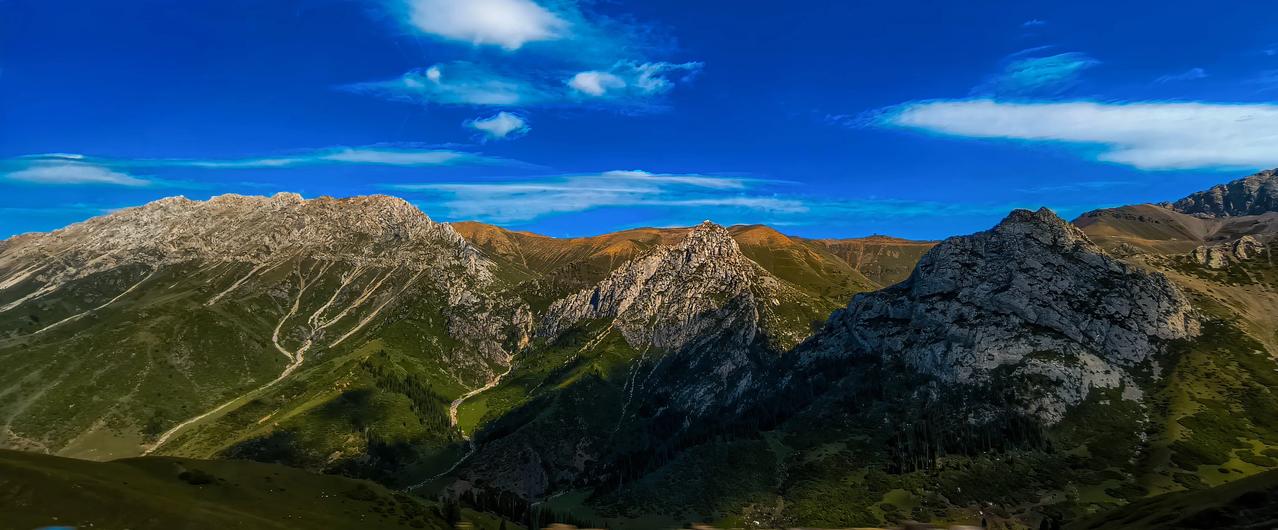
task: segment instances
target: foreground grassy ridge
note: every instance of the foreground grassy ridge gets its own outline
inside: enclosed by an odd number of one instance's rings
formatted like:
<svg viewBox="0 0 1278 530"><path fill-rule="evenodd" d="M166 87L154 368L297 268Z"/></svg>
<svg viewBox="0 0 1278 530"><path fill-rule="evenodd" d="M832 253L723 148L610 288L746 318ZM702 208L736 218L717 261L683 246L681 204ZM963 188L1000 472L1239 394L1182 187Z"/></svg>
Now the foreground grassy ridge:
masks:
<svg viewBox="0 0 1278 530"><path fill-rule="evenodd" d="M1278 525L1278 472L1272 471L1231 482L1225 485L1203 490L1176 492L1138 501L1118 509L1078 521L1067 526L1068 530L1106 530L1217 529L1272 528Z"/></svg>
<svg viewBox="0 0 1278 530"><path fill-rule="evenodd" d="M270 295L249 296L235 304L206 307L202 303L220 289L217 277L244 273L229 265L204 271L182 265L150 276L144 271L134 271L125 278L116 278L120 270L84 279L65 290L75 296L58 293L4 315L3 325L27 334L0 341L0 360L7 368L0 376L0 424L30 443L10 445L93 458L108 458L115 454L137 454L139 444L182 420L274 377L287 361L270 345L271 315L277 312L278 304ZM81 312L89 308L65 305L82 292L115 293L92 298L97 308L136 283L137 287L102 310ZM77 313L84 316L52 325Z"/></svg>
<svg viewBox="0 0 1278 530"><path fill-rule="evenodd" d="M47 525L62 525L76 527L191 530L324 528L333 529L398 528L450 529L439 507L390 491L374 483L328 475L318 475L283 466L233 461L204 461L165 457L152 457L105 462L95 462L0 450L0 529L26 530ZM483 528L494 527L491 517L466 514Z"/></svg>

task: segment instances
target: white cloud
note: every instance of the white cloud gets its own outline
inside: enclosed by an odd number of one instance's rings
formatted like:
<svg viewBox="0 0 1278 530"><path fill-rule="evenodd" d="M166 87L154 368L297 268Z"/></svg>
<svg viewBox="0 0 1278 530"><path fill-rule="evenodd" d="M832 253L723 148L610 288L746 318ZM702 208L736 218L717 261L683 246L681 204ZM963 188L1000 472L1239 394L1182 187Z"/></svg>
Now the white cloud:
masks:
<svg viewBox="0 0 1278 530"><path fill-rule="evenodd" d="M439 202L453 219L480 219L492 222L511 222L526 221L553 214L584 211L604 207L732 208L766 212L797 213L807 210L805 204L797 199L771 196L757 188L777 181L720 177L691 174L660 174L637 170L623 170L581 175L564 175L505 181L398 185L390 186L401 191L421 193Z"/></svg>
<svg viewBox="0 0 1278 530"><path fill-rule="evenodd" d="M428 68L409 71L396 79L354 84L343 88L354 92L371 94L395 100L417 103L431 103L447 105L486 106L526 106L540 104L552 98L535 80L516 77L500 73L485 66L463 61L432 65Z"/></svg>
<svg viewBox="0 0 1278 530"><path fill-rule="evenodd" d="M410 71L395 79L346 85L345 90L411 103L462 106L532 107L566 105L606 105L624 107L642 107L651 105L661 95L670 91L679 83L689 80L700 72L703 63L621 62L604 69L580 71L565 79L552 71L533 70L520 74L506 73L478 63L455 61Z"/></svg>
<svg viewBox="0 0 1278 530"><path fill-rule="evenodd" d="M492 164L504 161L464 152L442 149L424 149L366 146L362 147L336 147L306 151L281 156L216 159L124 159L93 157L77 154L63 154L59 153L24 156L8 160L0 160L0 166L15 166L21 169L58 166L111 168L112 172L120 168L191 168L214 169L264 169L337 164L405 166L439 166L465 164Z"/></svg>
<svg viewBox="0 0 1278 530"><path fill-rule="evenodd" d="M421 32L451 40L468 42L474 45L494 45L513 51L530 42L558 40L568 35L571 25L559 15L531 0L403 0L409 25Z"/></svg>
<svg viewBox="0 0 1278 530"><path fill-rule="evenodd" d="M491 139L503 139L520 136L531 130L525 119L518 115L503 111L495 115L485 118L479 118L465 122L466 126L481 132Z"/></svg>
<svg viewBox="0 0 1278 530"><path fill-rule="evenodd" d="M271 157L233 159L147 159L117 162L121 165L137 167L193 167L213 169L262 169L334 164L405 166L439 166L483 159L474 155L457 151L428 149L424 150L365 147L355 148L338 147L297 154Z"/></svg>
<svg viewBox="0 0 1278 530"><path fill-rule="evenodd" d="M626 82L616 75L607 72L595 71L578 72L568 81L568 85L575 90L584 94L592 96L602 96L610 90L614 89L618 89L626 87Z"/></svg>
<svg viewBox="0 0 1278 530"><path fill-rule="evenodd" d="M468 154L449 150L408 150L377 148L338 148L312 157L298 157L294 159L301 163L307 163L313 161L329 161L356 164L363 164L407 166L447 165L464 160L473 156Z"/></svg>
<svg viewBox="0 0 1278 530"><path fill-rule="evenodd" d="M567 81L567 85L578 93L598 98L603 97L618 97L625 96L639 98L666 93L674 87L675 83L670 77L680 73L679 81L688 80L700 72L704 64L697 62L678 63L658 62L622 62L616 64L608 71L592 70L577 73Z"/></svg>
<svg viewBox="0 0 1278 530"><path fill-rule="evenodd" d="M151 185L150 181L121 172L89 164L65 162L61 163L40 163L4 174L8 180L37 184L62 185L107 185L141 187ZM61 158L67 158L65 154Z"/></svg>
<svg viewBox="0 0 1278 530"><path fill-rule="evenodd" d="M612 170L601 173L602 177L610 177L616 180L640 182L654 182L668 184L680 184L698 187L716 189L742 189L752 181L745 179L716 177L697 175L656 174L641 170Z"/></svg>
<svg viewBox="0 0 1278 530"><path fill-rule="evenodd" d="M930 101L905 104L886 113L880 119L883 123L956 136L1054 142L1101 147L1095 156L1098 160L1128 165L1148 170L1207 168L1248 169L1278 165L1278 105L1264 104L1167 103L1157 102L1140 103L1058 102L1011 103L983 99Z"/></svg>

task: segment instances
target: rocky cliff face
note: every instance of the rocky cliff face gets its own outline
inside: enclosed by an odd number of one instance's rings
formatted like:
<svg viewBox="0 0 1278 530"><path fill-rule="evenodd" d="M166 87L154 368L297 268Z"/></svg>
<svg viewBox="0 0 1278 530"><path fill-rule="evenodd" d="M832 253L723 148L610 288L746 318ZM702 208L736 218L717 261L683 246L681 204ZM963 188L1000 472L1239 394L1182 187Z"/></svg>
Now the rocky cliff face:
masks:
<svg viewBox="0 0 1278 530"><path fill-rule="evenodd" d="M1266 246L1254 237L1247 235L1234 241L1211 245L1205 245L1195 248L1190 254L1191 259L1200 264L1212 269L1224 269L1235 263L1249 260L1265 252Z"/></svg>
<svg viewBox="0 0 1278 530"><path fill-rule="evenodd" d="M754 295L751 288L759 276L755 266L741 255L736 243L722 227L707 223L689 233L681 243L625 263L595 287L581 291L553 303L542 318L539 335L553 337L582 320L609 318L631 345L637 347L651 346L668 350L682 349L713 329L738 334L740 343L749 343L759 323L759 316L754 309Z"/></svg>
<svg viewBox="0 0 1278 530"><path fill-rule="evenodd" d="M416 208L401 199L385 196L304 200L298 194L282 193L269 197L222 195L203 202L174 197L89 220L48 234L32 234L13 241L0 256L0 271L11 278L38 274L42 283L50 286L129 263L155 267L192 260L262 264L278 259L303 255L312 259L342 261L365 265L403 267L415 270L430 268L452 271L482 281L491 280L491 263L447 225L433 222Z"/></svg>
<svg viewBox="0 0 1278 530"><path fill-rule="evenodd" d="M1199 328L1187 299L1163 276L1150 274L1107 256L1077 229L1044 208L1036 212L1016 210L991 231L948 239L927 253L908 280L892 288L857 296L847 308L833 316L826 329L803 349L811 360L834 356L876 356L904 363L921 372L952 383L987 384L997 373L1012 377L1041 376L1055 386L1027 405L1028 411L1049 422L1058 421L1069 406L1079 403L1092 388L1124 388L1126 397L1138 397L1130 371L1148 363L1166 341L1194 336Z"/></svg>
<svg viewBox="0 0 1278 530"><path fill-rule="evenodd" d="M1278 211L1278 169L1269 169L1247 177L1212 187L1211 189L1193 194L1173 203L1171 208L1183 213L1209 218L1254 215Z"/></svg>
<svg viewBox="0 0 1278 530"><path fill-rule="evenodd" d="M811 319L823 317L820 310L798 289L778 279L745 256L727 229L707 221L689 232L682 241L623 264L599 284L552 303L542 318L537 334L550 340L580 322L603 319L610 321L610 328L618 331L632 348L680 355L690 371L675 403L702 413L742 395L750 387L757 363L750 358L750 350L763 347L782 352L808 337Z"/></svg>
<svg viewBox="0 0 1278 530"><path fill-rule="evenodd" d="M539 318L537 347L524 351L510 376L512 386L533 387L527 401L545 413L515 412L478 434L479 452L457 472L467 483L492 485L533 499L561 486L613 473L622 454L640 450L619 438L656 441L638 444L644 451L657 447L675 447L690 428L732 415L771 379L767 372L788 349L811 333L812 320L824 318L829 310L822 301L773 275L745 255L730 231L708 221L686 232L674 243L657 247L620 265L597 284L554 301ZM548 373L537 370L544 356L558 355L568 350L558 369Z"/></svg>

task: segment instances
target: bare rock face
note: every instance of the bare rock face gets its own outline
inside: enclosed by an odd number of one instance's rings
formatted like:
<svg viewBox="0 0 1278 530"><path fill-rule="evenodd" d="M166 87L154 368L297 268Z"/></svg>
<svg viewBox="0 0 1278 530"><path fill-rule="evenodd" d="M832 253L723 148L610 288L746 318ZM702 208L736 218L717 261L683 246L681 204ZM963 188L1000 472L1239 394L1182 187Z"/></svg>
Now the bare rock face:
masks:
<svg viewBox="0 0 1278 530"><path fill-rule="evenodd" d="M1238 260L1248 260L1266 251L1265 245L1249 234L1240 238L1231 244L1231 255Z"/></svg>
<svg viewBox="0 0 1278 530"><path fill-rule="evenodd" d="M754 297L751 288L757 276L756 265L742 255L736 243L724 228L707 222L690 232L681 243L626 263L593 288L584 290L553 303L543 317L539 335L552 337L582 320L608 318L633 347L651 346L667 350L680 350L711 330L738 333L740 342L749 343L760 317L753 309Z"/></svg>
<svg viewBox="0 0 1278 530"><path fill-rule="evenodd" d="M546 343L577 329L592 330L579 352L589 353L608 336L619 337L633 350L625 361L627 376L616 380L614 389L593 380L555 396L554 414L547 413L509 434L481 442L478 452L459 473L467 482L496 485L529 498L538 498L554 488L583 480L611 456L615 445L608 437L621 433L645 433L654 425L664 426L658 435L668 442L681 435L687 428L709 418L728 415L759 391L786 347L803 339L798 328L778 317L779 313L798 312L805 296L748 258L726 228L707 222L692 229L679 242L658 247L617 267L599 283L553 302L540 317L536 335ZM526 454L536 454L537 465L529 466ZM559 438L548 438L544 432L558 432ZM804 321L803 334L810 333L810 324ZM610 405L608 395L617 396Z"/></svg>
<svg viewBox="0 0 1278 530"><path fill-rule="evenodd" d="M38 262L46 275L77 277L130 262L151 266L194 260L262 263L288 254L374 265L404 266L419 269L447 262L469 275L490 279L490 263L446 224L436 223L404 200L387 196L305 200L293 193L278 193L274 197L222 195L203 202L175 196L100 217L50 233L25 236L8 246L0 260L0 272L17 264Z"/></svg>
<svg viewBox="0 0 1278 530"><path fill-rule="evenodd" d="M1173 209L1182 213L1208 218L1255 215L1278 211L1278 169L1269 169L1247 177L1212 187L1208 190L1192 194L1172 204Z"/></svg>
<svg viewBox="0 0 1278 530"><path fill-rule="evenodd" d="M1246 261L1264 253L1266 249L1265 245L1252 236L1247 235L1233 241L1212 245L1205 245L1195 248L1190 254L1191 259L1203 266L1216 270L1225 269L1238 262Z"/></svg>
<svg viewBox="0 0 1278 530"><path fill-rule="evenodd" d="M599 284L552 303L542 318L537 334L550 339L582 321L606 319L634 349L675 355L662 363L663 368L680 367L665 379L666 389L674 393L674 406L693 413L706 413L740 398L756 379L759 363L748 354L758 342L771 343L778 349L803 339L799 331L780 322L779 309L791 307L803 296L744 256L727 229L707 221L689 232L684 240L623 264ZM654 382L662 377L647 378Z"/></svg>
<svg viewBox="0 0 1278 530"><path fill-rule="evenodd" d="M948 239L927 253L908 280L892 288L857 296L846 310L841 310L804 350L813 359L834 356L877 356L898 361L944 381L969 384L988 383L996 371L1015 377L1037 375L1054 382L1056 387L1026 406L1029 412L1050 423L1060 420L1068 407L1083 401L1091 388L1123 388L1125 397L1139 397L1128 371L1150 362L1166 341L1197 335L1198 323L1186 298L1163 276L1144 272L1107 256L1078 230L1045 208L1035 212L1016 210L991 231Z"/></svg>

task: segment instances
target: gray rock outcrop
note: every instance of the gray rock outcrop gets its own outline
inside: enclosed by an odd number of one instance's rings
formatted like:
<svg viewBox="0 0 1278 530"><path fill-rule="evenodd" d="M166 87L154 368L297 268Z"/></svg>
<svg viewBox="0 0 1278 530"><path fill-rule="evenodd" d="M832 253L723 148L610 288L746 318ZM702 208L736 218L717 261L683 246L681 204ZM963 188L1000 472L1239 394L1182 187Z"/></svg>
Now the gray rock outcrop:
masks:
<svg viewBox="0 0 1278 530"><path fill-rule="evenodd" d="M1106 255L1077 229L1046 209L1014 211L993 230L946 240L927 253L907 281L885 290L856 296L846 310L841 310L803 351L811 359L864 355L896 360L945 382L988 385L997 372L1010 371L1012 376L1038 375L1054 382L1056 387L1027 405L1027 411L1050 423L1060 420L1068 407L1084 400L1091 388L1123 388L1127 398L1139 397L1128 371L1149 362L1167 341L1196 335L1199 327L1187 299L1165 277L1137 269Z"/></svg>
<svg viewBox="0 0 1278 530"><path fill-rule="evenodd" d="M1250 176L1213 187L1205 191L1195 193L1175 202L1171 206L1174 210L1187 214L1208 218L1255 215L1278 211L1278 169L1269 169Z"/></svg>
<svg viewBox="0 0 1278 530"><path fill-rule="evenodd" d="M1265 245L1251 235L1245 235L1234 241L1211 245L1205 245L1195 248L1190 254L1191 259L1199 264L1212 269L1224 269L1235 263L1249 260L1267 251Z"/></svg>

